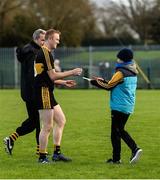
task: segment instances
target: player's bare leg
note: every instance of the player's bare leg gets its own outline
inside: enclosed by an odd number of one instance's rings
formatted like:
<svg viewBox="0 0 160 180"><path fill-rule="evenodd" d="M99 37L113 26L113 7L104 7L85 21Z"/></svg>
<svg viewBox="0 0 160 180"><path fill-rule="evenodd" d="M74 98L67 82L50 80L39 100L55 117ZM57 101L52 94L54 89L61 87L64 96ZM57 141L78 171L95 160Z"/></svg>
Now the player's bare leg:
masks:
<svg viewBox="0 0 160 180"><path fill-rule="evenodd" d="M63 130L65 125L66 119L64 114L60 106L61 105L56 105L54 108L54 127L53 131L54 147L54 153L52 159L54 161L63 161L67 162L72 160L71 159L66 157L62 154L60 149L61 141L63 133Z"/></svg>
<svg viewBox="0 0 160 180"><path fill-rule="evenodd" d="M40 154L39 161L42 163L46 163L46 161L48 161L46 157L47 153L46 149L47 149L48 142L48 138L51 130L53 126L53 116L54 112L53 109L42 109L44 110L39 110L40 117L41 123L42 121L42 126L39 137L40 147Z"/></svg>
<svg viewBox="0 0 160 180"><path fill-rule="evenodd" d="M64 114L60 106L61 105L56 105L54 108L54 117L53 115L54 123L54 128L53 132L54 144L59 145L60 147L62 137L63 131L65 125L66 119Z"/></svg>

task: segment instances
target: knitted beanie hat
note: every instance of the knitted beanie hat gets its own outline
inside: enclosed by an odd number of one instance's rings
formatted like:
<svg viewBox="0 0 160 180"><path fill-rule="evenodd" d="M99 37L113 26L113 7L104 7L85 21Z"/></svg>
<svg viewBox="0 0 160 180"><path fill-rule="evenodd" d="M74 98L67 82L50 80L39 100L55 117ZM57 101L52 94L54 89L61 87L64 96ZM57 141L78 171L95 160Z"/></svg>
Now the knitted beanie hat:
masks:
<svg viewBox="0 0 160 180"><path fill-rule="evenodd" d="M126 62L128 62L132 60L133 58L133 51L131 49L127 48L124 48L122 49L118 52L117 57L118 58L123 61Z"/></svg>

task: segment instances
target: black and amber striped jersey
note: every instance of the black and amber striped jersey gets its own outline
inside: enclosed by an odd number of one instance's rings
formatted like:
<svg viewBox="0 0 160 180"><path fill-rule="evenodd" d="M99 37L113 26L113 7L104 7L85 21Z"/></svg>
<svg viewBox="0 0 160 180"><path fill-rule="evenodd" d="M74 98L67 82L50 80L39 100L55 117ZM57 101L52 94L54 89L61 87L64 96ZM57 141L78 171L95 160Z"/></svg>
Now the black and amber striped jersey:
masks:
<svg viewBox="0 0 160 180"><path fill-rule="evenodd" d="M54 60L52 55L49 49L45 46L43 46L39 51L36 58L34 67L35 71L35 87L48 87L52 89L54 89L54 82L52 81L51 80L47 72L48 71L54 69Z"/></svg>

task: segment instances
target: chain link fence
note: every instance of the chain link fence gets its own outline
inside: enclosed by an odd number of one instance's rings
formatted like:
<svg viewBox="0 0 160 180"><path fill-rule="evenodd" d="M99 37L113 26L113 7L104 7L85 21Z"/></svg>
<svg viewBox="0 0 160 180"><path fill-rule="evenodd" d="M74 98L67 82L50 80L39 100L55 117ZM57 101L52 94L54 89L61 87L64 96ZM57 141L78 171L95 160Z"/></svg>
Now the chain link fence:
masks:
<svg viewBox="0 0 160 180"><path fill-rule="evenodd" d="M88 77L97 76L102 77L106 79L110 79L114 72L115 63L116 59L116 53L122 48L119 46L112 47L91 47L69 48L61 47L63 48L57 48L53 54L55 59L59 59L60 61L62 71L68 70L77 67L83 68L83 74L79 77L72 77L69 79L75 79L77 82L77 88L93 88L88 82L82 79L82 76ZM135 53L135 57L139 57L136 60L139 65L145 74L151 82L150 84L147 84L143 77L139 73L138 78L138 88L143 89L151 88L160 89L160 73L159 69L160 59L160 46L133 46L129 48L133 49ZM0 48L0 88L19 88L20 84L20 63L17 61L15 51L16 48Z"/></svg>

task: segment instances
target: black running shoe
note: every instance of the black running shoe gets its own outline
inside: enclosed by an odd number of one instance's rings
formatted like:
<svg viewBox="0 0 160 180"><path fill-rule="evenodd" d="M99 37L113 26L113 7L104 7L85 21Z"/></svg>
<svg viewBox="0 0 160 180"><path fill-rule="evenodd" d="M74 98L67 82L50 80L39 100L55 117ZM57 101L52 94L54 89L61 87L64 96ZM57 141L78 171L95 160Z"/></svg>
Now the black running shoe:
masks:
<svg viewBox="0 0 160 180"><path fill-rule="evenodd" d="M116 161L112 159L108 159L106 162L106 163L111 164L121 164L121 160L116 160Z"/></svg>
<svg viewBox="0 0 160 180"><path fill-rule="evenodd" d="M39 158L38 162L42 164L46 164L50 162L49 161L47 157L43 158Z"/></svg>
<svg viewBox="0 0 160 180"><path fill-rule="evenodd" d="M72 161L72 159L64 156L61 152L60 154L53 154L52 159L54 161L59 161L68 162Z"/></svg>
<svg viewBox="0 0 160 180"><path fill-rule="evenodd" d="M5 146L5 151L10 155L12 155L12 151L14 146L14 142L12 141L10 137L5 137L3 141Z"/></svg>
<svg viewBox="0 0 160 180"><path fill-rule="evenodd" d="M142 153L142 149L138 148L132 153L130 160L131 165L132 163L136 163L139 159Z"/></svg>

